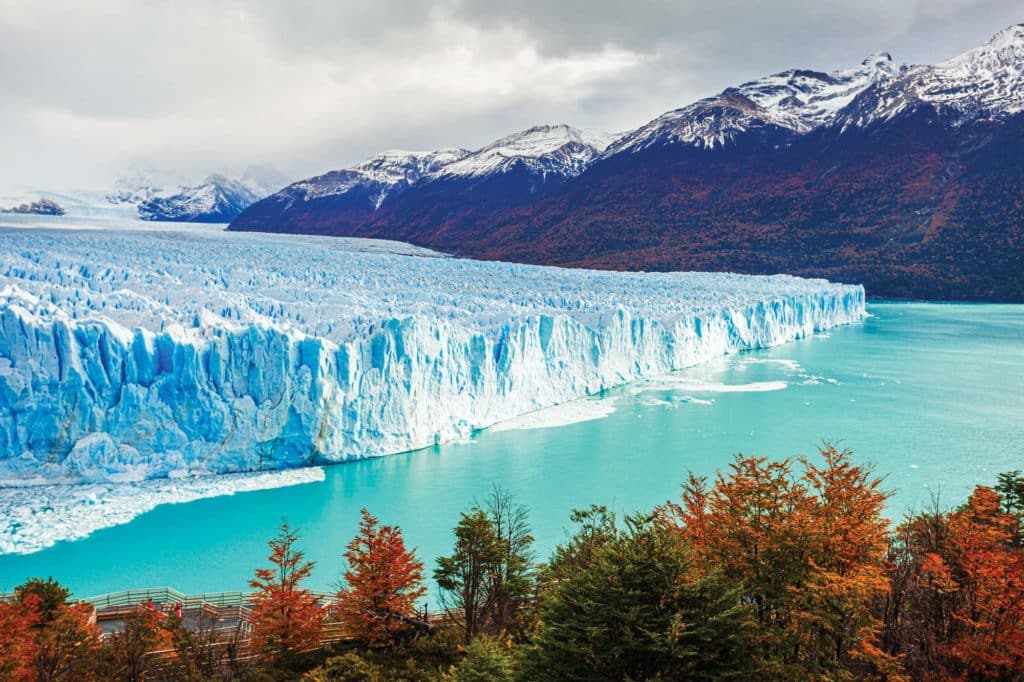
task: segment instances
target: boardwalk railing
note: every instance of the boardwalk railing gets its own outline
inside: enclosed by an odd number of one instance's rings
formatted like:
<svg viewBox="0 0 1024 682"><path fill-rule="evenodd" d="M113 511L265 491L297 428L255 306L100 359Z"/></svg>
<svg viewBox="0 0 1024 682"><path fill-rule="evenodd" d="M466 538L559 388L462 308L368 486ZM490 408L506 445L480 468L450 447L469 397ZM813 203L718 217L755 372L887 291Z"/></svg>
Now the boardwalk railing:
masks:
<svg viewBox="0 0 1024 682"><path fill-rule="evenodd" d="M169 604L174 605L180 602L184 606L205 604L218 607L237 606L247 606L252 604L252 593L243 591L211 592L187 594L170 587L147 588L124 590L81 599L78 601L90 604L99 609L134 606L151 600L156 604ZM317 597L322 606L335 602L335 593L311 590L310 593Z"/></svg>

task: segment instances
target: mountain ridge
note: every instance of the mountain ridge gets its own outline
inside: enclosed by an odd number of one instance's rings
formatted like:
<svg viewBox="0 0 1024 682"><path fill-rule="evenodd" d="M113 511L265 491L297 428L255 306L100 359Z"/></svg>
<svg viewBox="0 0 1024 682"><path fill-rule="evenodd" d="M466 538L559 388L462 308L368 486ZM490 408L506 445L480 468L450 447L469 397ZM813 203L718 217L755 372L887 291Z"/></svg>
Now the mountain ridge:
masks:
<svg viewBox="0 0 1024 682"><path fill-rule="evenodd" d="M1024 301L1024 217L1020 202L1024 187L1024 25L1013 25L979 46L935 65L895 65L888 53L876 53L852 68L829 73L794 68L745 83L664 114L602 146L578 130L528 156L511 153L477 173L445 173L445 165L372 206L356 207L336 196L321 195L314 206L283 208L272 196L244 210L228 229L391 238L471 257L571 266L637 270L700 269L838 277L865 283L873 296ZM452 169L470 166L487 150L504 149L515 134L452 161Z"/></svg>

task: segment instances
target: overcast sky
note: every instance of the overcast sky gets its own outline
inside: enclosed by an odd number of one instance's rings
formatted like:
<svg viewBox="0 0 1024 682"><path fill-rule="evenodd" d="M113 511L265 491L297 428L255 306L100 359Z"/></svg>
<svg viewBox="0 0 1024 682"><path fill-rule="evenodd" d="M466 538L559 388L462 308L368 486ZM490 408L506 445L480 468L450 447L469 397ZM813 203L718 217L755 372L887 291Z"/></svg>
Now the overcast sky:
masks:
<svg viewBox="0 0 1024 682"><path fill-rule="evenodd" d="M0 189L102 187L132 168L153 168L198 178L215 169L234 172L251 163L269 164L296 178L348 165L386 148L429 149L447 146L477 147L499 136L540 123L566 123L606 133L633 128L662 113L742 81L795 66L828 70L850 66L875 51L889 51L897 62L924 63L945 59L983 42L1005 26L1024 21L1022 0L761 0L527 0L520 2L477 0L326 0L322 2L158 1L0 0Z"/></svg>

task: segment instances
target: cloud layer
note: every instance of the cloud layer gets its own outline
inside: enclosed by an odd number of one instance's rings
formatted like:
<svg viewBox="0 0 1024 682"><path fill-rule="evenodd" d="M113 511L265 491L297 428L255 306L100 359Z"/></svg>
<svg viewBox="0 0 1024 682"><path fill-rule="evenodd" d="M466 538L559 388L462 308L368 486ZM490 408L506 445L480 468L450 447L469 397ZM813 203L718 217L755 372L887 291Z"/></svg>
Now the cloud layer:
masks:
<svg viewBox="0 0 1024 682"><path fill-rule="evenodd" d="M889 50L899 62L939 61L981 42L1006 25L1020 21L1018 0L836 0L831 3L651 0L630 2L525 0L514 4L486 0L274 2L135 0L100 2L0 0L0 181L0 188L104 186L133 167L150 167L199 177L213 170L236 170L250 163L269 163L296 177L348 165L380 149L480 145L509 132L542 122L564 122L599 131L621 131L734 83L793 66L827 69L849 66L873 51Z"/></svg>

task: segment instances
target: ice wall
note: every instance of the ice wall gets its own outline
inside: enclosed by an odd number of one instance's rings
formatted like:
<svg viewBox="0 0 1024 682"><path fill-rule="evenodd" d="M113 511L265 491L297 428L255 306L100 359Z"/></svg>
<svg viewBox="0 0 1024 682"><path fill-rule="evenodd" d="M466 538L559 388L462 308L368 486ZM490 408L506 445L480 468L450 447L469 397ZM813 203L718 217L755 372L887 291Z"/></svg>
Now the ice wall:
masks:
<svg viewBox="0 0 1024 682"><path fill-rule="evenodd" d="M863 317L863 288L784 276L764 277L693 273L650 274L580 271L396 254L353 240L278 238L247 234L187 235L74 233L25 230L0 233L0 480L8 484L49 481L110 481L285 468L400 452L467 435L474 429L637 379L662 374L729 352L773 345Z"/></svg>

